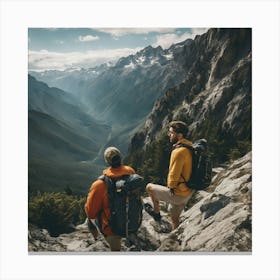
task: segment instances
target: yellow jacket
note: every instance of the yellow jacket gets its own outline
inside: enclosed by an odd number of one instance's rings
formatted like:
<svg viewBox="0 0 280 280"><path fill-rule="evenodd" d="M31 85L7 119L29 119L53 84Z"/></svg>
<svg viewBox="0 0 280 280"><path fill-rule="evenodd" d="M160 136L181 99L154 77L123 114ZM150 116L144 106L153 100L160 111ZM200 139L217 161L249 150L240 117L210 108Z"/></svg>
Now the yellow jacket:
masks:
<svg viewBox="0 0 280 280"><path fill-rule="evenodd" d="M174 149L171 154L170 162L169 167L169 171L167 181L168 187L174 190L174 193L177 195L186 197L193 191L185 185L183 176L187 182L191 176L192 168L192 154L190 150L184 147L180 147ZM192 145L192 142L188 141L189 140L183 138L183 139L177 142L174 146L175 146L181 143L193 146Z"/></svg>

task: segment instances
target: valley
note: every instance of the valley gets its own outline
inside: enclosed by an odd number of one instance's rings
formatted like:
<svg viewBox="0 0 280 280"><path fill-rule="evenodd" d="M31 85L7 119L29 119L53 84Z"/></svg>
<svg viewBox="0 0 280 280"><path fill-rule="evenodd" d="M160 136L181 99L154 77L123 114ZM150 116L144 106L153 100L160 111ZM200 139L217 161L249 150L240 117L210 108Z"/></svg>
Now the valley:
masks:
<svg viewBox="0 0 280 280"><path fill-rule="evenodd" d="M210 143L215 166L219 164L244 155L251 150L251 29L224 28L220 29L209 29L206 33L173 45L167 49L157 47L147 46L135 54L120 58L117 62L105 64L92 68L69 68L62 71L50 70L39 72L30 71L28 84L29 156L29 188L31 193L38 191L63 191L68 185L76 193L85 194L91 181L98 177L106 166L102 154L107 146L115 146L120 149L128 164L132 165L138 172L149 174L150 160L165 166L168 160L167 155L163 158L150 152L158 146L163 151L169 152L168 143L162 147L168 124L172 119L183 120L189 125L189 139L207 138ZM163 175L159 175L159 179L163 180Z"/></svg>

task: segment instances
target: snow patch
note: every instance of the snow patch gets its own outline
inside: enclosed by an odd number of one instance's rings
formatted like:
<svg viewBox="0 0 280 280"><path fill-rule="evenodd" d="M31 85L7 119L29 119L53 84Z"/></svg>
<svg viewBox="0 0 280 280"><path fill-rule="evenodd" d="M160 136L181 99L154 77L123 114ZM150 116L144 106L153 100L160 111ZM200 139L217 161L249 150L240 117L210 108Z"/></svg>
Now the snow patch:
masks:
<svg viewBox="0 0 280 280"><path fill-rule="evenodd" d="M124 66L125 69L135 69L136 68L135 64L131 61L129 64Z"/></svg>
<svg viewBox="0 0 280 280"><path fill-rule="evenodd" d="M137 58L136 62L141 65L142 64L143 64L145 60L145 56L141 55L143 56L138 57L138 60Z"/></svg>
<svg viewBox="0 0 280 280"><path fill-rule="evenodd" d="M174 59L173 58L173 54L171 53L165 55L161 55L166 58L168 60Z"/></svg>

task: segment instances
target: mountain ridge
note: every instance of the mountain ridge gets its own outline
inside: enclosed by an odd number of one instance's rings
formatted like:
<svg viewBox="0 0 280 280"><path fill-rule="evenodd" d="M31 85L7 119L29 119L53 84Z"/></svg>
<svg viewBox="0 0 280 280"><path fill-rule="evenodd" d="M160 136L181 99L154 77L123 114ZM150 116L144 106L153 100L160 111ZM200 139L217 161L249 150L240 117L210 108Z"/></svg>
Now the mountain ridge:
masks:
<svg viewBox="0 0 280 280"><path fill-rule="evenodd" d="M28 183L30 194L36 192L36 190L47 191L60 191L68 186L72 188L76 193L85 193L91 182L97 176L101 166L92 161L98 153L103 144L103 140L107 138L111 129L110 127L97 121L91 116L83 111L82 105L77 101L75 97L57 88L50 87L46 84L38 81L33 77L29 75L28 120L28 163L29 175Z"/></svg>
<svg viewBox="0 0 280 280"><path fill-rule="evenodd" d="M34 71L29 71L29 74L36 78L39 81L41 81L47 84L51 87L54 87L62 89L64 91L71 93L75 95L79 95L81 88L86 87L89 80L93 79L98 76L102 72L107 70L113 64L109 63L105 63L91 68L68 68L64 70L56 70Z"/></svg>
<svg viewBox="0 0 280 280"><path fill-rule="evenodd" d="M191 53L186 48L186 54L190 59L186 58L185 61L188 65L189 69L185 79L181 84L166 91L162 98L157 100L142 129L133 136L129 148L129 156L133 155L137 150L141 151L154 142L158 142L167 129L169 122L173 120L178 120L185 121L189 128L189 133L188 137L194 140L201 138L208 138L209 142L215 149L211 151L217 154L229 153L231 149L237 148L238 142L244 141L250 143L251 137L251 29L210 29L207 33L202 35L196 40L190 43ZM216 163L221 163L227 160L227 155L216 157ZM218 152L219 147L222 141L224 141L224 146L228 146L226 150ZM244 38L246 38L244 45L240 46ZM213 45L213 40L217 43Z"/></svg>

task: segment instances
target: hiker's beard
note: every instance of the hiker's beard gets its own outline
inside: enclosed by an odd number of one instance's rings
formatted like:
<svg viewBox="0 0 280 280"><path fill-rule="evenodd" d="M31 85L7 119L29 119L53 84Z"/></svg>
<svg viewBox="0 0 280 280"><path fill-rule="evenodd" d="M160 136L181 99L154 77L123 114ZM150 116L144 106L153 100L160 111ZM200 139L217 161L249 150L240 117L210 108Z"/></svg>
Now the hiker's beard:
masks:
<svg viewBox="0 0 280 280"><path fill-rule="evenodd" d="M173 135L175 136L171 136L170 139L171 144L173 144L177 143L179 139L178 139L177 135Z"/></svg>

